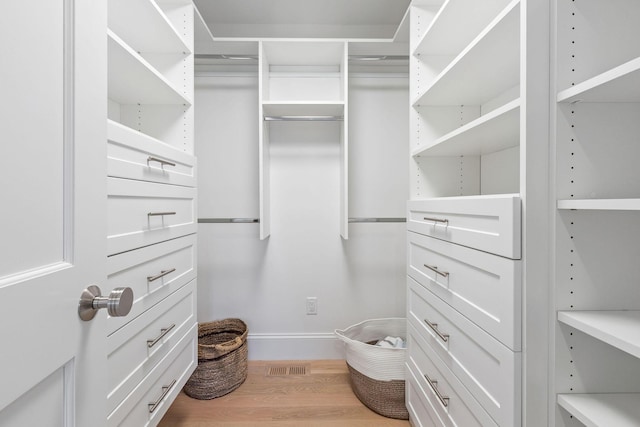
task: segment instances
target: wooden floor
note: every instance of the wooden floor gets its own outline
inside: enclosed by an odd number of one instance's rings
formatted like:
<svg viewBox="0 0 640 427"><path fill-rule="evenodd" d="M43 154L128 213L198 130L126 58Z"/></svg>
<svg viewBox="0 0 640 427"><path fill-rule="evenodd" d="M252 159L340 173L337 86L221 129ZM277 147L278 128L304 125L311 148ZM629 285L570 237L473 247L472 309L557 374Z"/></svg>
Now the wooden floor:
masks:
<svg viewBox="0 0 640 427"><path fill-rule="evenodd" d="M379 415L370 410L357 399L351 390L346 363L342 360L276 362L250 361L247 380L237 389L228 395L210 400L199 400L190 398L183 393L178 396L160 423L158 427L253 427L258 425L262 427L361 427L411 426L408 421L390 419ZM269 368L291 366L294 365L306 365L307 375L272 375L278 371Z"/></svg>

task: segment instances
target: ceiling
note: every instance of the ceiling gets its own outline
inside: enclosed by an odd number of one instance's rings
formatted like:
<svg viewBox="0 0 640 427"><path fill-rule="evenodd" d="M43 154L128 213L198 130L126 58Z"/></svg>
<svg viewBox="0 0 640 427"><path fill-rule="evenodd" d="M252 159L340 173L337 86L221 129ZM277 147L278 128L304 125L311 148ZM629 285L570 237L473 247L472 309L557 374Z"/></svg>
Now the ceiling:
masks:
<svg viewBox="0 0 640 427"><path fill-rule="evenodd" d="M410 5L410 0L193 0L214 37L221 38L313 38L374 39L393 39Z"/></svg>

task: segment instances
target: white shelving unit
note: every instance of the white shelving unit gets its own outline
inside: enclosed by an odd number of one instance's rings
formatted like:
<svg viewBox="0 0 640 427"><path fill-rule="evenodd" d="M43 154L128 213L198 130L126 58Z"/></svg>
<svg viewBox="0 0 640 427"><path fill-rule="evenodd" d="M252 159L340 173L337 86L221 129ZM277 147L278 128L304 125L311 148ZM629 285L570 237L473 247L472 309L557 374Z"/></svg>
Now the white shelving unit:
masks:
<svg viewBox="0 0 640 427"><path fill-rule="evenodd" d="M556 160L555 183L556 209L555 222L555 273L554 277L556 322L553 349L555 368L554 386L557 405L551 424L555 427L594 426L640 426L640 343L638 339L640 302L637 297L638 255L637 241L640 237L637 226L640 203L640 181L638 177L637 159L640 154L637 138L640 127L637 119L640 112L640 47L636 41L640 31L634 23L640 18L640 3L624 0L615 0L602 7L602 3L594 0L556 0L554 4L556 20L555 39L555 115L554 156Z"/></svg>
<svg viewBox="0 0 640 427"><path fill-rule="evenodd" d="M259 118L260 238L264 239L270 236L270 173L269 150L270 124L274 121L341 121L340 139L341 153L340 216L340 233L343 238L348 239L348 86L348 50L346 42L303 40L288 39L276 41L260 41L259 50Z"/></svg>

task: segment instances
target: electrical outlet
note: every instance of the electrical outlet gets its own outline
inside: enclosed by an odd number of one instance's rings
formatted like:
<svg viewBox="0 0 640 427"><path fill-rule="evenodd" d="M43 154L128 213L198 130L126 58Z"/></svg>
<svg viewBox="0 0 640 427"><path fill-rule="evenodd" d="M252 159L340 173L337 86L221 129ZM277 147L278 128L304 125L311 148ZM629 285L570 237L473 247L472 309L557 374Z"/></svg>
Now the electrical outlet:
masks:
<svg viewBox="0 0 640 427"><path fill-rule="evenodd" d="M317 297L307 297L306 304L306 314L309 315L317 315Z"/></svg>

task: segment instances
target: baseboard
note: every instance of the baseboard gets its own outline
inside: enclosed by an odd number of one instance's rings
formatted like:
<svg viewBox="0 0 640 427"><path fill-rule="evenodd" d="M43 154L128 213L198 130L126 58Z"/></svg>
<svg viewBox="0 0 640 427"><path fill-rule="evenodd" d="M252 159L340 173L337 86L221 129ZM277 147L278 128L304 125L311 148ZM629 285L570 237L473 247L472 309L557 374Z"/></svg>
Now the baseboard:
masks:
<svg viewBox="0 0 640 427"><path fill-rule="evenodd" d="M309 360L332 359L345 359L344 344L336 338L333 333L289 334L252 334L250 333L247 338L248 348L249 352L248 356L249 360Z"/></svg>

